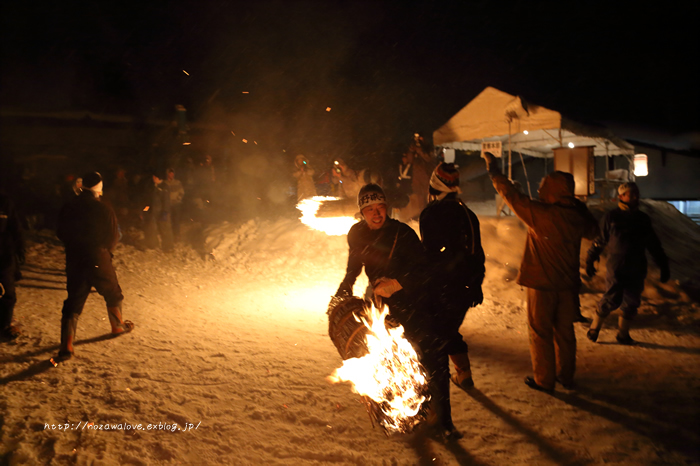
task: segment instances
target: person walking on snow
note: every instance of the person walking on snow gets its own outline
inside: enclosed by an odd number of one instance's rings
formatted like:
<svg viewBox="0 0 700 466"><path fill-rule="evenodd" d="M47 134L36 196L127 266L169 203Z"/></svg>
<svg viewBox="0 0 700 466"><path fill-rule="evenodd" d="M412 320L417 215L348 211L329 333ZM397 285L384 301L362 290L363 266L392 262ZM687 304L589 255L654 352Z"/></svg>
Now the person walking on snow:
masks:
<svg viewBox="0 0 700 466"><path fill-rule="evenodd" d="M116 215L110 206L100 201L103 184L101 175L97 172L92 172L83 177L83 190L77 197L64 205L59 215L57 236L65 244L67 287L68 296L63 305L61 325L61 341L58 357L59 361L73 357L78 320L92 287L105 299L112 333L116 335L130 332L134 327L133 323L122 319L122 302L124 298L112 262L112 251L118 242L119 233Z"/></svg>
<svg viewBox="0 0 700 466"><path fill-rule="evenodd" d="M375 298L379 297L389 308L388 319L403 326L406 336L420 355L421 362L429 373L430 387L433 408L436 413L438 434L449 440L461 438L462 434L457 430L452 421L449 394L449 365L446 354L438 349L438 339L431 329L431 322L424 310L422 295L423 285L426 280L424 273L425 265L423 248L415 231L408 225L387 217L386 195L379 185L367 184L360 189L357 198L358 206L363 219L351 227L347 237L349 250L346 274L335 296L350 296L353 292L353 286L363 268L374 290Z"/></svg>
<svg viewBox="0 0 700 466"><path fill-rule="evenodd" d="M7 196L0 192L0 340L10 341L16 339L20 334L19 328L13 324L13 313L17 300L15 282L21 276L19 266L25 262L25 247L19 218L15 206Z"/></svg>
<svg viewBox="0 0 700 466"><path fill-rule="evenodd" d="M580 251L582 238L595 239L599 233L597 222L585 205L574 197L575 182L571 174L558 171L549 174L541 182L538 193L540 201L533 200L517 190L513 183L498 171L494 156L484 152L486 166L496 190L515 214L527 227L527 239L517 283L527 288L527 306L530 346L533 375L525 378L525 383L531 388L551 393L557 381L566 388L572 387L575 370L576 342L573 324L578 304L578 293L580 281Z"/></svg>
<svg viewBox="0 0 700 466"><path fill-rule="evenodd" d="M468 309L483 302L482 284L485 273L485 255L481 244L480 225L477 216L459 199L459 173L454 164L441 163L433 172L430 181L429 192L431 201L422 212L420 216L420 231L430 268L428 288L437 330L447 343L444 348L455 366L456 374L451 378L455 384L465 390L474 386L468 353L468 346L459 331Z"/></svg>
<svg viewBox="0 0 700 466"><path fill-rule="evenodd" d="M601 221L601 235L594 242L588 252L586 267L586 273L590 278L596 274L595 264L599 259L601 253L607 246L608 250L606 283L607 290L598 304L598 308L587 334L589 340L596 342L605 318L614 310L620 307L623 312L618 321L618 333L615 339L621 344L630 345L635 343L629 334L631 323L636 315L641 302L641 295L644 289L644 281L647 274L647 263L645 250L649 251L660 270L660 281L665 284L670 278L669 262L660 241L653 230L650 217L639 210L639 189L635 182L627 182L618 187L618 207L606 213Z"/></svg>

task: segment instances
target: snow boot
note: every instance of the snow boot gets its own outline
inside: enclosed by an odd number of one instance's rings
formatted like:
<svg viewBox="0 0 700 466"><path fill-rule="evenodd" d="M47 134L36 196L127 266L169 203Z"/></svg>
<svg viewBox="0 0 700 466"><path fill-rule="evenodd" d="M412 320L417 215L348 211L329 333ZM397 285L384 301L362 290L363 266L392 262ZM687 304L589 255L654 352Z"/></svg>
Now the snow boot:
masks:
<svg viewBox="0 0 700 466"><path fill-rule="evenodd" d="M449 355L455 367L456 373L452 375L451 380L453 383L464 390L467 390L474 387L474 384L470 367L470 362L468 352Z"/></svg>
<svg viewBox="0 0 700 466"><path fill-rule="evenodd" d="M598 313L595 313L590 327L586 335L589 340L596 343L601 328L604 320Z"/></svg>
<svg viewBox="0 0 700 466"><path fill-rule="evenodd" d="M616 340L623 345L633 345L637 342L631 338L629 334L630 327L632 321L621 316L620 316L618 320L618 332L616 336Z"/></svg>
<svg viewBox="0 0 700 466"><path fill-rule="evenodd" d="M136 326L130 321L124 321L122 318L122 301L116 306L112 307L108 306L107 309L111 326L112 334L117 335L130 332Z"/></svg>
<svg viewBox="0 0 700 466"><path fill-rule="evenodd" d="M69 316L62 316L61 325L61 342L58 357L59 360L66 360L71 358L74 353L74 349L73 345L75 340L79 315L77 314L72 314Z"/></svg>

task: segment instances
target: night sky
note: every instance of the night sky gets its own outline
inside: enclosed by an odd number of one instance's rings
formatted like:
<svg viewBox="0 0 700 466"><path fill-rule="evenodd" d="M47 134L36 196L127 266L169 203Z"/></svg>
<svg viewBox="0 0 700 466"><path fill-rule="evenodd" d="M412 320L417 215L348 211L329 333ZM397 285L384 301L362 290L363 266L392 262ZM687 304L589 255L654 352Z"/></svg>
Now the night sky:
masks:
<svg viewBox="0 0 700 466"><path fill-rule="evenodd" d="M616 122L677 133L698 130L698 21L699 2L562 2L553 4L531 1L497 2L410 2L182 1L2 2L2 69L0 97L3 107L40 111L86 110L112 114L130 114L140 119L172 117L175 104L187 106L189 121L225 123L238 136L256 140L264 151L290 150L360 159L407 144L415 131L427 137L488 85L585 121Z"/></svg>

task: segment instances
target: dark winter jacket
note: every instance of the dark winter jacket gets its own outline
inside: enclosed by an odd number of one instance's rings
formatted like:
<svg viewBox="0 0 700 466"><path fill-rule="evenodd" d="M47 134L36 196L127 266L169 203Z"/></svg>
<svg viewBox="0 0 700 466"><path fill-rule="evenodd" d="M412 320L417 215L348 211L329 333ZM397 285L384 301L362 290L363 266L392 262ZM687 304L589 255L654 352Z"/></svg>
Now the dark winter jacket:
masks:
<svg viewBox="0 0 700 466"><path fill-rule="evenodd" d="M25 245L23 239L22 231L18 215L13 203L7 196L0 194L0 270L15 264L15 260L19 260L20 262L24 262L25 250Z"/></svg>
<svg viewBox="0 0 700 466"><path fill-rule="evenodd" d="M431 202L420 215L420 228L422 240L429 266L430 290L442 290L449 294L451 290L467 288L473 292L474 302L480 303L482 299L481 288L485 273L485 255L481 244L480 225L477 216L454 194L448 194L444 199Z"/></svg>
<svg viewBox="0 0 700 466"><path fill-rule="evenodd" d="M347 292L351 294L353 286L363 267L371 283L382 277L396 279L404 288L385 301L391 306L392 301L408 299L418 299L422 293L425 282L424 269L425 263L422 245L415 231L405 224L388 217L380 230L371 230L363 219L351 228L348 234L349 253L346 274L337 292Z"/></svg>
<svg viewBox="0 0 700 466"><path fill-rule="evenodd" d="M517 216L528 228L526 246L517 281L520 285L530 288L547 291L557 291L578 290L580 283L580 247L582 238L593 239L599 234L597 222L585 205L573 197L574 189L574 179L569 173L555 172L546 177L540 189L540 198L548 202L533 200L521 192L503 174L492 172L491 176L494 187Z"/></svg>
<svg viewBox="0 0 700 466"><path fill-rule="evenodd" d="M144 212L146 220L153 221L158 221L165 222L169 221L171 209L170 192L168 186L165 182L162 182L158 185L150 184L147 190L145 198L145 205L148 206L148 210Z"/></svg>
<svg viewBox="0 0 700 466"><path fill-rule="evenodd" d="M65 244L67 256L79 255L92 256L100 250L112 251L119 241L119 230L116 215L111 207L97 199L90 190L84 190L79 196L69 201L63 206L59 215L57 230L57 236Z"/></svg>
<svg viewBox="0 0 700 466"><path fill-rule="evenodd" d="M637 209L624 210L619 207L606 213L601 220L601 235L595 241L588 252L587 263L592 264L599 259L601 252L607 247L608 254L607 263L608 272L612 271L615 277L632 280L643 280L647 273L647 263L645 250L649 250L654 260L662 271L668 269L668 259L658 237L653 230L650 217Z"/></svg>

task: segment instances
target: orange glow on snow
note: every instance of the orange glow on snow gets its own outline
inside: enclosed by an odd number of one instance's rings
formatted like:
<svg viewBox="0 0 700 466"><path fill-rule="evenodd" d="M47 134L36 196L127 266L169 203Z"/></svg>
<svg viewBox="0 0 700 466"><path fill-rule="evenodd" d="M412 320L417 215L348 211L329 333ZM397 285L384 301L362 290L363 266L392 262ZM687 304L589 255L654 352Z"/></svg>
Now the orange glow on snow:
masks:
<svg viewBox="0 0 700 466"><path fill-rule="evenodd" d="M347 359L328 379L334 383L345 381L351 382L354 391L375 401L385 416L378 421L389 432L407 432L421 420L417 415L426 399L427 381L425 370L419 362L416 352L404 336L403 326L386 329L385 320L389 310L385 307L381 312L373 306L368 311L368 318L359 317L369 331L365 339L370 353L360 358Z"/></svg>
<svg viewBox="0 0 700 466"><path fill-rule="evenodd" d="M338 236L347 234L349 230L357 221L354 217L315 217L323 201L329 201L336 200L339 198L331 197L316 196L309 199L304 199L297 204L297 209L302 212L301 222L310 227L317 230L322 231L331 236Z"/></svg>

